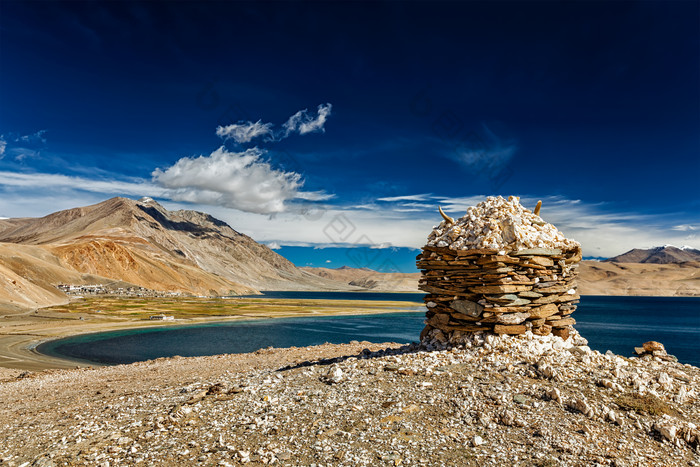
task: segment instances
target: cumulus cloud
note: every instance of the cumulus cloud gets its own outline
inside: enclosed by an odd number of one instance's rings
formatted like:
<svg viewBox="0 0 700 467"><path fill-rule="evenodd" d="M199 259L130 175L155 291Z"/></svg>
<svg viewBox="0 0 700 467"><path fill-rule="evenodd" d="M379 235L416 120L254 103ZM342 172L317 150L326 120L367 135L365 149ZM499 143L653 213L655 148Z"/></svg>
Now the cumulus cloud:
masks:
<svg viewBox="0 0 700 467"><path fill-rule="evenodd" d="M307 109L302 110L291 116L283 126L284 130L284 137L285 137L292 133L297 132L302 135L309 133L318 131L322 132L325 131L324 126L327 119L331 113L332 105L329 103L325 104L322 104L317 107L317 115L314 117L310 116Z"/></svg>
<svg viewBox="0 0 700 467"><path fill-rule="evenodd" d="M243 143L247 143L256 138L263 136L269 136L273 134L273 123L262 123L260 119L256 122L240 122L230 125L217 127L216 134L220 137L226 139L232 139L239 144Z"/></svg>
<svg viewBox="0 0 700 467"><path fill-rule="evenodd" d="M173 165L165 170L157 169L152 173L153 181L163 187L167 188L171 199L180 201L228 207L242 211L263 214L272 214L287 211L287 203L295 199L310 200L328 199L330 195L320 192L302 192L303 181L300 174L273 169L269 163L262 158L266 152L258 148L253 148L240 152L231 152L222 146L208 156L202 156L194 158L186 157L179 160Z"/></svg>
<svg viewBox="0 0 700 467"><path fill-rule="evenodd" d="M0 135L0 159L4 158L5 152L7 146L7 142L4 139L4 135Z"/></svg>

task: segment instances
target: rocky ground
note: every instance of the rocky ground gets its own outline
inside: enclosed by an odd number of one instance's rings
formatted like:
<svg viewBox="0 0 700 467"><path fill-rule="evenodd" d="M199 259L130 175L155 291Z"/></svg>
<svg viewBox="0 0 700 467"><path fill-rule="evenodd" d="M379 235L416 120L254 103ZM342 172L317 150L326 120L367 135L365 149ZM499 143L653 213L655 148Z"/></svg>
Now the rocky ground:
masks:
<svg viewBox="0 0 700 467"><path fill-rule="evenodd" d="M354 343L303 348L261 350L253 354L165 359L123 366L27 373L9 369L0 373L0 465L24 466L77 465L300 465L474 465L573 466L606 465L625 466L700 465L700 369L651 357L630 359L591 351L577 334L566 341L554 336L540 337L529 334L515 337L474 336L459 346Z"/></svg>

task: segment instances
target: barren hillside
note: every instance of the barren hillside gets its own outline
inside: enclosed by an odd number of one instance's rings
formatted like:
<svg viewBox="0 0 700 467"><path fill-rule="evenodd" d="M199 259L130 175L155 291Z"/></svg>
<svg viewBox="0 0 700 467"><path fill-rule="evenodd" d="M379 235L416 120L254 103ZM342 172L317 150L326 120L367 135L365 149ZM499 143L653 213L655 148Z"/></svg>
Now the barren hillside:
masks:
<svg viewBox="0 0 700 467"><path fill-rule="evenodd" d="M579 283L579 292L583 295L629 295L652 296L700 296L700 262L690 262L670 264L636 263L624 263L589 261L582 261L580 268Z"/></svg>
<svg viewBox="0 0 700 467"><path fill-rule="evenodd" d="M304 267L302 269L315 275L373 291L392 292L419 292L418 287L419 272L413 273L382 273L366 268L351 268L346 266L339 268L320 268Z"/></svg>
<svg viewBox="0 0 700 467"><path fill-rule="evenodd" d="M0 271L8 284L8 291L0 290L0 301L33 307L66 300L54 286L59 283L84 284L87 280L102 283L116 280L155 290L212 295L253 293L257 290L354 289L349 286L299 270L290 262L263 245L207 214L191 211L169 211L148 197L137 201L124 198L114 198L98 204L62 211L40 218L7 219L0 221L0 241L6 244L0 251ZM22 284L22 291L17 292L18 284Z"/></svg>

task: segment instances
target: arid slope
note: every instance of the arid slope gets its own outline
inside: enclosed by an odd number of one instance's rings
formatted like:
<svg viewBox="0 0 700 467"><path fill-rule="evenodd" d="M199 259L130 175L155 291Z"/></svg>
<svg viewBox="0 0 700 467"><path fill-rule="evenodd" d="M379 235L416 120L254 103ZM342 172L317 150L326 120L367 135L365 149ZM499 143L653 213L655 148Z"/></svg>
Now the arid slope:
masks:
<svg viewBox="0 0 700 467"><path fill-rule="evenodd" d="M0 219L0 241L9 244L0 250L0 263L3 278L16 281L15 276L23 278L26 298L19 306L42 306L49 303L61 303L53 298L57 295L64 300L54 286L59 283L84 284L83 275L100 276L96 282L122 281L154 290L212 295L254 293L258 290L351 289L355 288L299 270L290 262L263 245L207 214L193 211L169 211L148 197L137 201L124 198L113 198L99 204L57 212L42 218ZM0 301L8 303L15 291L3 292L0 288ZM15 258L20 250L25 252L20 263ZM31 280L38 274L44 278L38 282Z"/></svg>
<svg viewBox="0 0 700 467"><path fill-rule="evenodd" d="M624 263L589 261L583 261L580 266L579 285L579 292L583 295L628 295L651 296L700 296L700 262L689 262L670 264L638 263Z"/></svg>
<svg viewBox="0 0 700 467"><path fill-rule="evenodd" d="M303 270L319 276L377 292L420 292L417 287L420 276L420 272L412 273L383 273L365 268L357 268L343 267L335 269L329 268L318 268L304 267Z"/></svg>

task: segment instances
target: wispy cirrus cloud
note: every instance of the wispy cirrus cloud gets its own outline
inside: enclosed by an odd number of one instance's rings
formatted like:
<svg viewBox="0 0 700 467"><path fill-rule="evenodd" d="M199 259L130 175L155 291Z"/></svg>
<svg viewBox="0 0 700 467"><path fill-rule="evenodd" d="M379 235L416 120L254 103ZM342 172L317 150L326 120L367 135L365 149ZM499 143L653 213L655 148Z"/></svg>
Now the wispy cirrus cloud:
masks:
<svg viewBox="0 0 700 467"><path fill-rule="evenodd" d="M256 122L241 122L224 126L217 127L216 132L217 136L227 139L232 139L238 143L247 143L258 137L272 135L273 131L273 123L262 123L260 119Z"/></svg>
<svg viewBox="0 0 700 467"><path fill-rule="evenodd" d="M325 131L324 126L326 121L331 113L332 105L329 103L325 104L322 104L317 107L317 113L315 117L310 116L307 109L299 111L289 118L287 122L283 125L285 137L293 133L297 132L302 135L313 132L321 132Z"/></svg>
<svg viewBox="0 0 700 467"><path fill-rule="evenodd" d="M156 197L165 195L167 191L146 180L136 178L126 179L99 179L61 174L39 173L27 173L0 171L0 186L11 187L18 189L31 189L36 191L49 190L60 190L83 191L108 194L120 194L138 196L149 194Z"/></svg>
<svg viewBox="0 0 700 467"><path fill-rule="evenodd" d="M700 229L700 225L680 224L682 225L677 225L672 227L672 230L687 232L690 231L694 231Z"/></svg>
<svg viewBox="0 0 700 467"><path fill-rule="evenodd" d="M413 195L406 195L389 197L385 197L377 198L377 201L389 202L406 201L425 201L431 198L433 196L430 194L417 194Z"/></svg>
<svg viewBox="0 0 700 467"><path fill-rule="evenodd" d="M286 138L295 133L302 135L315 132L324 132L327 119L331 115L332 105L329 103L319 105L315 116L309 115L308 109L304 109L297 112L288 119L282 126L281 130L274 130L274 123L263 123L261 119L256 122L248 121L240 121L236 123L224 126L217 127L216 134L226 140L232 140L239 144L243 144L248 143L257 138L263 137L263 140L269 142L279 141Z"/></svg>

